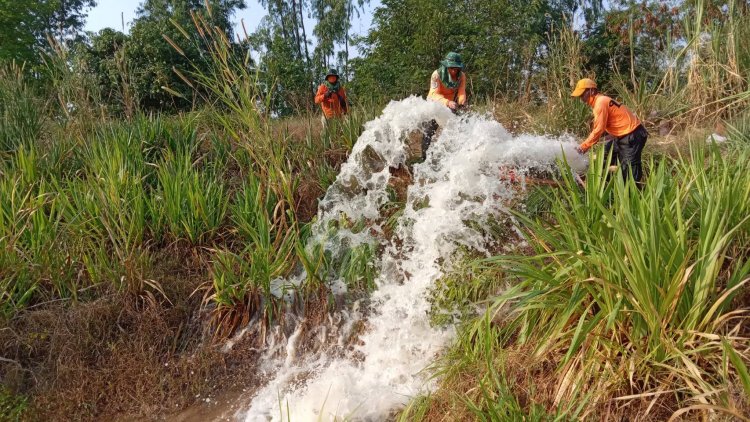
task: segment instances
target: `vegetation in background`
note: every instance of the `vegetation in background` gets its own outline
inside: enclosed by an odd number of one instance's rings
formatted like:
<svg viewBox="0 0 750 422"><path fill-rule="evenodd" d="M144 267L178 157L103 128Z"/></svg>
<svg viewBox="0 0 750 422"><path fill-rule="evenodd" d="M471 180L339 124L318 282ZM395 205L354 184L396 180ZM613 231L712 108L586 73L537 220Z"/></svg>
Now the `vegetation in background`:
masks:
<svg viewBox="0 0 750 422"><path fill-rule="evenodd" d="M43 0L19 2L11 0L3 0L0 4L0 62L15 61L19 63L27 62L30 68L41 63L41 57L38 50L49 51L50 47L47 37L51 37L60 42L72 40L80 36L86 17L88 9L96 5L96 0Z"/></svg>
<svg viewBox="0 0 750 422"><path fill-rule="evenodd" d="M436 368L444 387L432 396L415 399L401 419L564 419L609 415L650 415L655 419L696 412L737 415L748 410L747 289L748 275L748 118L738 114L748 106L750 65L747 1L681 1L666 9L658 2L539 1L533 2L466 1L459 12L452 3L415 0L385 0L376 12L372 30L358 41L351 38L351 18L368 2L345 0L263 1L270 14L258 30L236 41L229 20L245 1L144 1L128 35L108 29L79 40L83 11L94 2L0 2L1 37L0 71L0 374L8 389L0 389L0 409L16 418L28 408L48 417L105 418L143 406L185 405L243 361L217 352L210 339L223 339L249 324L251 342L260 342L268 328L285 320L285 293L300 301L327 301L323 280L341 275L352 295L363 295L375 287L377 246L361 244L334 257L318 248L305 249L319 198L331 184L363 126L386 100L425 92L428 76L448 49L463 52L474 100L486 99L499 119L511 130L550 133L583 132L590 109L569 97L570 87L581 76L596 76L605 90L632 106L653 134L695 126L712 129L723 120L733 143L723 150L694 148L690 154L651 162L649 179L641 191L592 165L585 193L566 177L561 188L533 191L518 218L535 255L480 258L469 255L435 286L432 315L435 325L466 321L459 341ZM328 66L341 66L357 99L349 118L321 134L310 100L321 72ZM281 291L277 281L302 266L309 276L294 291ZM401 205L394 199L389 224L394 225ZM312 15L316 25L305 28L306 14ZM350 60L355 40L361 56ZM133 358L144 371L135 375Z"/></svg>

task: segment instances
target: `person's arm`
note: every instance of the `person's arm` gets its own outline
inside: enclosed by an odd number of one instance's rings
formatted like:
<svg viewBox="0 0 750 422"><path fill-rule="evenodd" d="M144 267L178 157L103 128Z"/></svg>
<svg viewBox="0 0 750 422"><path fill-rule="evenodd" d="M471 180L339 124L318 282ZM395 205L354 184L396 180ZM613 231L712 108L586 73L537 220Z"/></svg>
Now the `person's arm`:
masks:
<svg viewBox="0 0 750 422"><path fill-rule="evenodd" d="M442 103L443 105L447 106L450 100L445 98L438 93L438 89L440 82L439 76L437 71L434 71L431 77L429 93L426 99Z"/></svg>
<svg viewBox="0 0 750 422"><path fill-rule="evenodd" d="M319 87L315 96L315 100L314 100L316 104L319 104L323 102L325 98L325 94L327 89L323 83Z"/></svg>
<svg viewBox="0 0 750 422"><path fill-rule="evenodd" d="M608 105L606 101L597 101L594 105L593 111L594 117L594 122L592 131L583 143L578 148L583 152L585 152L597 143L605 131L608 117Z"/></svg>
<svg viewBox="0 0 750 422"><path fill-rule="evenodd" d="M461 72L460 81L458 89L457 102L460 105L465 105L467 100L466 93L466 84L467 82L465 73Z"/></svg>

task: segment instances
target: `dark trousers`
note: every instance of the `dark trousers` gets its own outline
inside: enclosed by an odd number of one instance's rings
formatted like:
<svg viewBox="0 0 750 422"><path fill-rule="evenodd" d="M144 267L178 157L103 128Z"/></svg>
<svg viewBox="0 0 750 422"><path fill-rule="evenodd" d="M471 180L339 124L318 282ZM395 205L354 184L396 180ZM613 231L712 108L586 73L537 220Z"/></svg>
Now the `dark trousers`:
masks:
<svg viewBox="0 0 750 422"><path fill-rule="evenodd" d="M421 146L422 146L422 160L425 160L427 151L431 143L432 139L436 132L439 127L437 121L433 119L425 124L423 128L423 134Z"/></svg>
<svg viewBox="0 0 750 422"><path fill-rule="evenodd" d="M639 125L634 131L627 135L610 141L605 144L605 154L609 154L612 150L612 164L619 163L624 178L626 179L632 175L634 181L640 182L642 175L642 152L648 137L648 133L642 125Z"/></svg>

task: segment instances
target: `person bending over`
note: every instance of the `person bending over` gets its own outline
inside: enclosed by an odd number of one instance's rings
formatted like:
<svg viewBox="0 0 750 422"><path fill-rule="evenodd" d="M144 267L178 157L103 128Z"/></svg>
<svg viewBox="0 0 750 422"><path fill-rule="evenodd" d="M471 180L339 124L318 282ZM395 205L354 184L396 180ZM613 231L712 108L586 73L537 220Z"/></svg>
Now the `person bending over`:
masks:
<svg viewBox="0 0 750 422"><path fill-rule="evenodd" d="M599 92L596 83L592 80L587 78L579 80L571 96L578 98L592 108L594 117L593 128L589 135L576 149L580 154L584 154L606 134L609 141L605 148L606 154L612 149L613 159L620 164L624 178L632 177L637 184L642 179L642 152L648 137L648 133L643 126L640 120L626 106Z"/></svg>
<svg viewBox="0 0 750 422"><path fill-rule="evenodd" d="M460 54L453 52L449 52L441 62L440 67L432 73L430 81L430 88L427 97L428 100L435 101L441 103L455 112L462 106L466 105L466 76L463 71L464 67ZM422 160L426 159L426 153L438 128L437 122L434 119L427 123L422 140Z"/></svg>

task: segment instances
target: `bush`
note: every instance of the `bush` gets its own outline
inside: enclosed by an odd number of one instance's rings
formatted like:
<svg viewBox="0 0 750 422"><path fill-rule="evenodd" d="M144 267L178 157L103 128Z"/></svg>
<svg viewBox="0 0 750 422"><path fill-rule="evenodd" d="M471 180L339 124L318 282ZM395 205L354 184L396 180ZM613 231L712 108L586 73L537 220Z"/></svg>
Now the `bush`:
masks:
<svg viewBox="0 0 750 422"><path fill-rule="evenodd" d="M718 150L695 149L691 158L651 163L652 172L641 190L631 181L624 183L619 174L609 179L601 156L589 169L586 191L579 190L572 177L565 176L565 188L555 192L548 220L517 216L523 222L536 255L529 257L498 256L487 260L486 265L498 265L519 281L512 289L497 297L488 317L503 315L504 324L497 329L501 347L532 347L534 358L551 357L558 365L556 405L587 397L598 404L614 397L670 391L681 406L708 402L732 414L741 403L721 386L745 383L747 351L737 329L747 317L734 312L733 302L749 280L750 213L750 169L747 149L736 161L723 158ZM731 370L727 366L727 358L733 356Z"/></svg>
<svg viewBox="0 0 750 422"><path fill-rule="evenodd" d="M182 151L175 153L169 152L159 166L157 173L159 184L159 191L152 199L151 208L152 218L158 228L163 220L168 228L171 235L176 239L184 238L194 245L206 242L216 234L224 220L228 207L228 199L223 182L213 172L201 170L195 167L191 159L191 151Z"/></svg>
<svg viewBox="0 0 750 422"><path fill-rule="evenodd" d="M29 145L38 139L45 120L44 109L36 94L27 81L23 67L12 65L0 65L0 160L6 154L13 152L22 145Z"/></svg>

